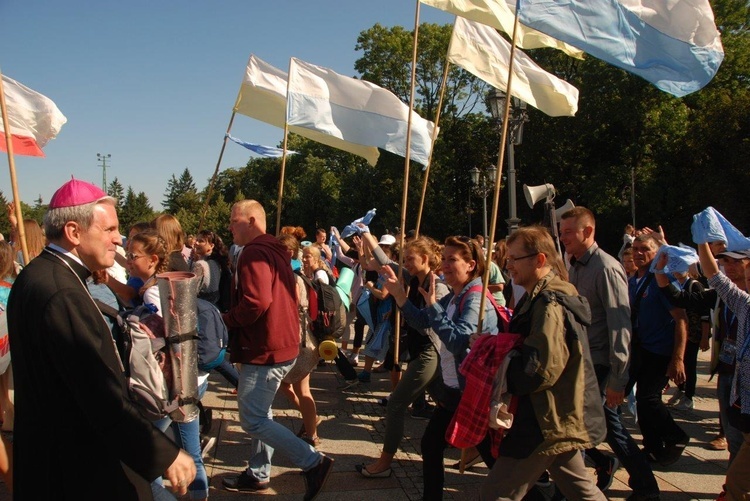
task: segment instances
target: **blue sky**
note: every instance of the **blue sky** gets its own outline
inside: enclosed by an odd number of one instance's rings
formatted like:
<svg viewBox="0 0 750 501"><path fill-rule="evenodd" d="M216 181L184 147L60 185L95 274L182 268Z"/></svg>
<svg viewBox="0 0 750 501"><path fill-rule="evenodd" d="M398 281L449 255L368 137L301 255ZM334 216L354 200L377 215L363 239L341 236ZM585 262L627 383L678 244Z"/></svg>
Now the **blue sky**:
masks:
<svg viewBox="0 0 750 501"><path fill-rule="evenodd" d="M189 168L199 188L205 186L215 167L223 139L248 58L251 53L286 71L291 56L353 76L355 60L362 55L354 50L358 34L376 23L413 27L415 2L406 0L279 0L268 2L246 0L156 1L3 0L0 4L0 33L4 34L0 66L3 73L54 100L68 120L58 137L45 147L46 158L15 157L21 199L30 204L41 195L45 203L71 175L101 185L103 175L96 153L109 154L107 182L117 177L123 185L146 193L155 209L160 210L167 179ZM238 114L231 134L246 141L276 146L282 140L282 130ZM221 169L244 166L251 154L240 146L228 142ZM453 16L422 5L421 22L452 23ZM3 153L0 188L8 199L12 198L6 157Z"/></svg>

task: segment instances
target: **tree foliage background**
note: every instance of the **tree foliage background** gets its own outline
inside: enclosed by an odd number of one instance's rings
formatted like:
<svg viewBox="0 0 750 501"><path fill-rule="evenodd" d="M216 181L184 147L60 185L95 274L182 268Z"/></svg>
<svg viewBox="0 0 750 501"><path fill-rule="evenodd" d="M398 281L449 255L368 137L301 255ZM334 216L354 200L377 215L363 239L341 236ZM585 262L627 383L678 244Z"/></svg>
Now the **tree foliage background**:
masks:
<svg viewBox="0 0 750 501"><path fill-rule="evenodd" d="M702 90L678 100L641 79L590 57L577 61L549 48L527 51L542 67L576 86L580 90L578 114L570 118L551 118L529 106L529 122L524 126L523 143L515 148L519 200L518 215L526 225L542 220L542 207L528 208L522 195L521 185L555 184L559 206L568 198L596 212L599 243L612 252L619 249L624 225L632 222L633 200L637 227L663 225L671 242L690 242L691 215L712 204L746 234L750 233L750 198L744 195L750 180L750 41L747 30L750 13L745 0L713 0L713 7L726 55L715 79ZM362 159L291 134L288 147L300 153L287 159L281 223L303 227L310 236L316 227L343 226L375 206L379 211L371 227L375 233L396 229L400 222L404 159L383 151L375 168ZM446 235L482 232L482 199L473 192L469 172L472 167L486 168L497 161L500 132L484 102L489 86L456 67L450 67L440 121L440 134L433 155L421 231L442 240ZM275 232L280 159L251 158L245 166L224 169L218 176L204 226L231 240L226 228L232 202L247 198L259 199L268 212L269 231ZM399 26L387 27L377 24L361 32L353 47L361 54L354 67L359 77L385 87L408 103L412 40L412 31ZM434 121L452 27L425 23L420 28L415 109L422 116ZM177 216L188 234L197 230L209 180L199 191L187 167L179 177L171 176L162 203L164 210ZM107 191L121 199L120 216L123 232L136 221L149 220L156 214L144 194L123 188L115 178ZM424 174L420 165L413 163L409 175L407 229L415 227ZM507 186L502 188L496 237L505 236L508 213ZM0 232L7 220L0 213Z"/></svg>
<svg viewBox="0 0 750 501"><path fill-rule="evenodd" d="M750 199L742 194L750 179L750 87L750 47L747 3L740 0L717 0L712 3L727 55L715 79L705 88L682 99L663 93L642 79L590 57L578 61L548 48L528 52L542 67L575 85L580 91L578 114L570 118L551 118L529 106L530 121L525 125L522 144L516 147L518 214L525 225L543 220L542 207L529 208L523 199L521 185L555 184L559 206L568 198L597 214L598 239L610 252L618 250L624 225L633 222L631 201L635 200L635 223L638 227L663 225L671 241L691 242L689 230L692 215L712 204L746 234L750 231ZM317 227L342 226L374 207L378 209L373 231L393 230L399 225L403 176L403 158L383 152L376 168L361 159L292 135L288 147L301 153L288 158L281 225L302 225L309 234ZM489 89L483 82L455 67L451 67L440 121L441 131L433 156L421 232L440 238L452 234L481 233L483 200L472 191L469 169L497 163L499 128L489 115L483 99ZM354 48L362 53L354 66L361 78L385 87L408 103L412 32L402 27L387 27L377 24L361 33ZM280 160L251 159L245 167L225 170L220 174L216 199L229 204L241 198L256 198L267 207L271 228L275 221ZM452 26L422 24L420 32L415 109L421 116L434 120ZM421 166L412 163L409 182L407 229L415 225L423 177ZM505 236L509 196L505 185L501 191L497 236Z"/></svg>

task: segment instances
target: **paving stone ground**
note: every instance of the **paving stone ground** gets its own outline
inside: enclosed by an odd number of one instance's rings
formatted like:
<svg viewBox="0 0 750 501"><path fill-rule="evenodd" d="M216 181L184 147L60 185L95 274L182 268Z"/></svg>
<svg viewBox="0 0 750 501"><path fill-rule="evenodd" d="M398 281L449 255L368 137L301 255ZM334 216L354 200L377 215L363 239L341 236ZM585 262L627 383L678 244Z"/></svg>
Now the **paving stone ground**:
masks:
<svg viewBox="0 0 750 501"><path fill-rule="evenodd" d="M324 491L319 497L319 501L412 501L422 499L423 483L420 452L420 440L427 421L406 417L405 436L393 465L394 474L390 478L378 479L364 478L354 470L356 464L372 461L379 456L385 427L385 408L377 402L388 394L390 386L389 374L373 374L372 381L345 392L337 387L343 382L331 363L313 372L311 385L322 421L318 431L322 441L318 449L335 460L334 469ZM668 501L713 500L721 489L727 466L728 452L708 450L707 445L718 433L718 416L714 381L708 382L708 354L701 353L699 359L699 380L694 411L672 412L677 421L691 435L691 441L681 459L667 469L656 468L655 473L662 492L661 500ZM206 459L206 466L210 481L210 498L219 501L243 498L273 496L280 501L301 499L304 492L304 483L299 471L280 453L275 455L270 490L257 494L232 493L221 489L221 478L237 474L245 468L249 447L249 437L240 427L235 394L219 374L212 374L204 405L212 409L214 421L211 434L217 438L217 445ZM478 487L488 470L480 464L462 475L456 470L446 469L445 500L478 500ZM279 393L274 404L274 418L297 433L301 424L300 414ZM621 468L607 494L611 500L624 500L631 492L627 485L628 473ZM446 466L458 462L460 451L450 448L446 454ZM632 417L626 416L626 423L639 444L640 435ZM7 490L0 482L0 501L10 500ZM87 473L81 472L82 482ZM670 389L665 401L674 390Z"/></svg>
<svg viewBox="0 0 750 501"><path fill-rule="evenodd" d="M331 363L313 372L311 384L322 422L318 430L322 441L319 450L335 459L335 468L320 501L353 500L393 501L422 499L422 475L420 451L420 440L427 421L406 417L405 436L393 465L394 475L384 479L366 479L355 471L355 464L373 461L380 453L385 425L385 408L377 402L388 394L390 386L389 374L373 374L372 381L345 392L337 388L343 382ZM695 399L695 409L691 411L673 411L674 417L692 438L681 460L668 468L655 467L654 471L662 491L661 499L667 501L711 500L720 492L726 470L728 452L708 450L707 445L718 433L718 416L714 381L708 382L708 354L701 354L699 358L699 385ZM236 399L220 376L212 376L206 404L214 409L214 433L218 439L218 445L206 462L211 482L210 498L218 500L235 499L244 495L221 490L221 477L238 473L246 467L249 439L239 426ZM273 476L270 489L259 496L273 495L282 500L300 498L304 491L304 482L299 473L280 453L274 456ZM446 468L446 489L444 498L457 500L478 499L478 486L488 471L482 464L461 475L457 470ZM274 404L274 417L296 432L301 424L300 414L279 394ZM624 500L631 492L627 485L628 473L621 468L607 494L611 500ZM626 414L626 424L640 445L640 435L632 417ZM450 449L446 452L446 465L458 462L460 450ZM675 389L671 388L664 398L668 398Z"/></svg>

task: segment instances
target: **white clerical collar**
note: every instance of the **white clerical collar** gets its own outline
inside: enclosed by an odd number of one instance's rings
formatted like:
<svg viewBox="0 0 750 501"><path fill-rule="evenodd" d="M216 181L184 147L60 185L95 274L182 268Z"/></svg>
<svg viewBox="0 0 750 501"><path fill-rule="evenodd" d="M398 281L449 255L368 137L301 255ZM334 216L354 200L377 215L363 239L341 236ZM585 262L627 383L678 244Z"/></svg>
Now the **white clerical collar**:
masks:
<svg viewBox="0 0 750 501"><path fill-rule="evenodd" d="M83 263L79 257L75 255L71 252L54 243L48 243L48 247L69 258L75 261L86 268L86 269L90 271L87 266Z"/></svg>

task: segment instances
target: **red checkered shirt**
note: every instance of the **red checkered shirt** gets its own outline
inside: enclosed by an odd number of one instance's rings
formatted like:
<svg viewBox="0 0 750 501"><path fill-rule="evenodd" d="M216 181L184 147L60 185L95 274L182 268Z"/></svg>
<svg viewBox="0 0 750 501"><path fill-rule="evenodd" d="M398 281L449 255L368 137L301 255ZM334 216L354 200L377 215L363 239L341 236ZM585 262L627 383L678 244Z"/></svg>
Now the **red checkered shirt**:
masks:
<svg viewBox="0 0 750 501"><path fill-rule="evenodd" d="M489 430L493 434L498 434L498 437L493 437L493 450L496 442L498 443L502 432L489 429L489 420L490 403L495 375L503 360L513 348L522 345L522 336L510 333L500 333L496 335L490 335L480 336L474 344L470 352L460 366L459 370L465 378L466 383L460 403L446 432L445 438L448 443L458 448L465 448L477 445L484 439ZM514 411L515 405L510 406Z"/></svg>

